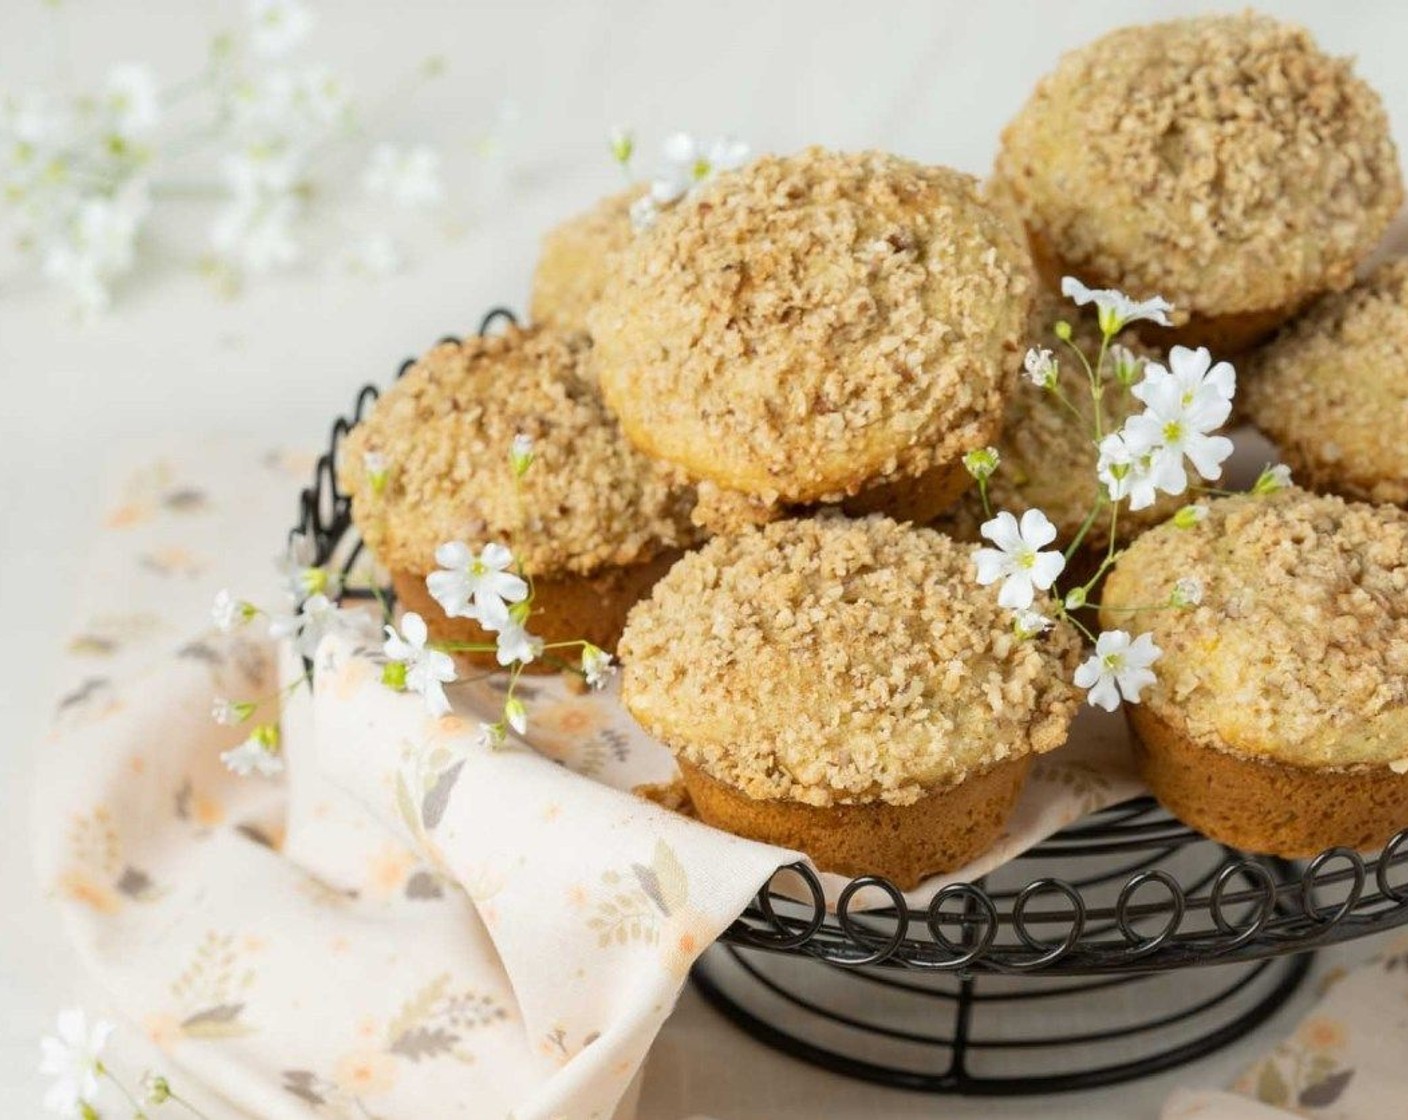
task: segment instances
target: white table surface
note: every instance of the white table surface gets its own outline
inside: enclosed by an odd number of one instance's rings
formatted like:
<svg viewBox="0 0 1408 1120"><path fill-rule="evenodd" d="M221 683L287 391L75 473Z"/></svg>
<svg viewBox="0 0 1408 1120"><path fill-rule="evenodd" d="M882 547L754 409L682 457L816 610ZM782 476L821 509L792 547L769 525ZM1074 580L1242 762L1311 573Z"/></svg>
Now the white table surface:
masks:
<svg viewBox="0 0 1408 1120"><path fill-rule="evenodd" d="M57 686L55 660L69 623L68 589L83 567L105 482L102 465L119 444L174 432L263 432L272 445L316 445L357 384L386 376L402 358L447 332L468 330L491 304L523 305L539 232L620 181L600 152L604 130L618 121L635 123L647 154L668 131L734 132L761 149L875 146L982 174L990 164L999 129L1060 51L1122 22L1231 5L1139 2L991 3L720 2L438 3L398 4L323 0L317 33L305 53L347 72L364 104L375 104L427 54L447 55L448 72L409 103L385 106L371 127L388 138L440 145L453 183L449 217L422 223L411 268L387 281L365 281L319 267L260 283L237 300L219 299L186 263L200 252L198 234L163 238L107 319L78 327L63 299L14 267L0 268L0 616L7 623L0 647L0 885L0 1116L38 1115L37 1036L83 987L51 906L42 898L29 863L30 773ZM660 1120L707 1111L726 1120L816 1115L819 1105L834 1116L1151 1117L1174 1084L1218 1085L1294 1020L1294 1007L1250 1040L1183 1072L1100 1093L1008 1103L935 1101L875 1089L786 1062L723 1026L688 992L648 1066L641 1116ZM0 6L0 91L137 59L173 80L196 72L212 31L240 20L243 6L166 0L141 3L5 0ZM1340 1L1262 5L1310 25L1327 49L1358 55L1360 71L1384 94L1399 137L1408 137L1408 4ZM474 142L505 99L518 106L507 191L489 206L477 190ZM1352 960L1372 947L1358 946L1339 955Z"/></svg>

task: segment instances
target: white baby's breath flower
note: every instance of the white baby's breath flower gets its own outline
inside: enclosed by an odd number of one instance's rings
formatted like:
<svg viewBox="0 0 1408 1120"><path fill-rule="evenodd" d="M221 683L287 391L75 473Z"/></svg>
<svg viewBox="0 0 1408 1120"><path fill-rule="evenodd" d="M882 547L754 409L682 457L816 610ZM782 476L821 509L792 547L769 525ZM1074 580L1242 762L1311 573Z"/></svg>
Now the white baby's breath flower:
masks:
<svg viewBox="0 0 1408 1120"><path fill-rule="evenodd" d="M471 618L488 630L498 630L510 623L508 605L520 602L528 596L528 585L520 576L508 570L514 563L513 553L502 544L489 543L477 557L464 542L445 542L436 549L435 560L442 570L430 574L426 580L427 589L448 616Z"/></svg>
<svg viewBox="0 0 1408 1120"><path fill-rule="evenodd" d="M1142 301L1136 300L1117 290L1090 289L1074 277L1065 276L1061 285L1062 294L1080 307L1093 302L1096 306L1099 326L1104 334L1110 337L1130 323L1142 320L1150 321L1162 326L1172 326L1168 314L1174 309L1166 300L1157 296Z"/></svg>
<svg viewBox="0 0 1408 1120"><path fill-rule="evenodd" d="M1287 488L1292 485L1292 476L1290 468L1282 463L1264 469L1258 477L1252 488L1252 493L1262 495L1273 493Z"/></svg>
<svg viewBox="0 0 1408 1120"><path fill-rule="evenodd" d="M299 72L294 77L294 90L293 97L296 107L307 116L309 123L330 129L348 122L351 108L351 88L343 77L325 65L315 65Z"/></svg>
<svg viewBox="0 0 1408 1120"><path fill-rule="evenodd" d="M1079 610L1087 604L1088 594L1084 587L1076 587L1067 593L1062 601L1066 610L1071 611Z"/></svg>
<svg viewBox="0 0 1408 1120"><path fill-rule="evenodd" d="M212 702L212 718L215 723L225 726L235 726L247 720L256 709L256 704L248 701L235 702L223 697L216 697Z"/></svg>
<svg viewBox="0 0 1408 1120"><path fill-rule="evenodd" d="M1059 366L1050 349L1032 347L1028 349L1024 357L1024 376L1032 383L1044 389L1053 388L1057 383L1059 372Z"/></svg>
<svg viewBox="0 0 1408 1120"><path fill-rule="evenodd" d="M363 468L366 473L368 483L376 496L384 492L389 482L390 474L390 464L383 453L376 451L369 451L363 454Z"/></svg>
<svg viewBox="0 0 1408 1120"><path fill-rule="evenodd" d="M343 612L323 594L315 594L306 598L296 613L272 616L269 623L269 636L275 639L292 639L300 656L311 660L324 637L340 628L344 620Z"/></svg>
<svg viewBox="0 0 1408 1120"><path fill-rule="evenodd" d="M1108 349L1114 378L1121 385L1130 386L1138 379L1145 361L1123 345L1115 344Z"/></svg>
<svg viewBox="0 0 1408 1120"><path fill-rule="evenodd" d="M284 770L279 729L275 724L261 724L255 728L247 739L238 746L221 753L220 760L232 772L243 777L255 774L265 777L275 777Z"/></svg>
<svg viewBox="0 0 1408 1120"><path fill-rule="evenodd" d="M252 275L262 275L291 267L301 259L302 251L291 228L301 209L294 195L256 195L236 197L218 213L210 231L210 245L218 256L228 264Z"/></svg>
<svg viewBox="0 0 1408 1120"><path fill-rule="evenodd" d="M310 9L296 0L252 0L249 6L251 45L256 53L267 58L273 58L286 54L304 40L313 27L314 17Z"/></svg>
<svg viewBox="0 0 1408 1120"><path fill-rule="evenodd" d="M525 734L527 729L527 711L522 701L517 696L511 696L506 701L504 707L504 718L508 725L519 735Z"/></svg>
<svg viewBox="0 0 1408 1120"><path fill-rule="evenodd" d="M1150 667L1163 652L1146 632L1133 640L1124 630L1104 631L1098 637L1094 654L1077 668L1073 680L1077 686L1088 690L1088 703L1111 712L1118 708L1121 698L1132 703L1139 702L1142 689L1155 682L1156 678Z"/></svg>
<svg viewBox="0 0 1408 1120"><path fill-rule="evenodd" d="M1223 425L1230 415L1231 403L1214 384L1201 382L1194 385L1150 362L1144 380L1133 387L1132 394L1146 405L1145 412L1127 418L1122 431L1125 441L1136 453L1152 453L1158 488L1169 494L1183 493L1187 483L1181 461L1186 457L1203 479L1211 481L1221 477L1223 462L1232 454L1233 444L1226 437L1210 434Z"/></svg>
<svg viewBox="0 0 1408 1120"><path fill-rule="evenodd" d="M388 659L405 667L401 675L402 686L423 696L430 714L437 717L447 714L452 709L444 690L444 685L455 681L457 677L454 659L445 652L427 648L428 628L422 616L415 612L407 612L402 616L400 634L390 624L385 627L386 640L383 645L383 651Z"/></svg>
<svg viewBox="0 0 1408 1120"><path fill-rule="evenodd" d="M994 447L989 446L981 449L976 449L965 454L962 459L965 468L972 477L977 480L986 480L997 470L1001 463L1001 457L999 451Z"/></svg>
<svg viewBox="0 0 1408 1120"><path fill-rule="evenodd" d="M618 164L625 166L629 164L634 152L635 144L634 131L628 127L623 125L618 125L611 128L608 133L608 142L612 157Z"/></svg>
<svg viewBox="0 0 1408 1120"><path fill-rule="evenodd" d="M152 71L147 66L127 64L114 67L108 73L99 102L101 109L116 132L123 137L133 137L149 131L158 123L160 112L157 84Z"/></svg>
<svg viewBox="0 0 1408 1120"><path fill-rule="evenodd" d="M445 191L440 175L440 155L426 144L406 149L383 143L375 148L363 177L363 185L369 194L386 196L398 205L409 208L436 204L443 200Z"/></svg>
<svg viewBox="0 0 1408 1120"><path fill-rule="evenodd" d="M1189 529L1205 521L1209 512L1208 507L1203 503L1182 506L1175 514L1172 519L1174 525L1181 529Z"/></svg>
<svg viewBox="0 0 1408 1120"><path fill-rule="evenodd" d="M639 232L653 225L658 216L659 210L654 198L647 192L635 200L629 208L630 221L634 230Z"/></svg>
<svg viewBox="0 0 1408 1120"><path fill-rule="evenodd" d="M504 726L500 723L490 724L481 722L471 745L481 748L495 749L503 744L505 737Z"/></svg>
<svg viewBox="0 0 1408 1120"><path fill-rule="evenodd" d="M133 179L127 182L115 195L91 197L81 200L59 225L43 251L43 269L47 277L69 288L83 312L98 313L109 307L111 284L134 266L137 238L150 210L148 190L145 181Z"/></svg>
<svg viewBox="0 0 1408 1120"><path fill-rule="evenodd" d="M372 233L352 241L342 251L341 262L345 270L353 274L373 278L382 278L400 271L404 264L404 260L393 239L387 233Z"/></svg>
<svg viewBox="0 0 1408 1120"><path fill-rule="evenodd" d="M1031 609L1025 609L1014 612L1013 629L1019 639L1025 641L1035 637L1051 628L1054 624L1051 619L1039 612Z"/></svg>
<svg viewBox="0 0 1408 1120"><path fill-rule="evenodd" d="M581 658L581 670L587 685L597 690L603 688L610 676L616 672L616 667L610 654L594 645L588 643L583 646Z"/></svg>
<svg viewBox="0 0 1408 1120"><path fill-rule="evenodd" d="M85 1105L90 1107L98 1092L102 1053L115 1029L114 1024L100 1020L89 1025L86 1013L81 1008L72 1008L59 1013L55 1034L41 1038L40 1074L54 1078L43 1099L44 1108L63 1116L74 1118L85 1114Z"/></svg>
<svg viewBox="0 0 1408 1120"><path fill-rule="evenodd" d="M528 664L541 655L544 647L543 639L529 633L526 629L520 611L513 611L498 631L496 638L496 657L499 664L506 667L515 663Z"/></svg>
<svg viewBox="0 0 1408 1120"><path fill-rule="evenodd" d="M1003 580L998 599L1000 606L1015 609L1031 608L1035 590L1048 590L1065 567L1065 559L1059 551L1041 551L1057 537L1057 530L1043 512L1033 509L1024 512L1020 521L1010 512L1003 511L980 527L980 535L995 544L997 548L980 548L975 554L978 584L985 586Z"/></svg>
<svg viewBox="0 0 1408 1120"><path fill-rule="evenodd" d="M510 449L510 465L516 477L524 477L535 459L533 438L524 433L519 433L513 437Z"/></svg>
<svg viewBox="0 0 1408 1120"><path fill-rule="evenodd" d="M1123 433L1112 433L1104 438L1099 445L1099 457L1097 463L1097 477L1105 485L1110 501L1117 502L1128 498L1132 510L1146 509L1156 503L1159 477L1171 483L1176 479L1162 475L1155 477L1155 466L1167 471L1166 462L1155 463L1152 453L1131 447ZM1179 466L1176 471L1181 474L1183 469Z"/></svg>
<svg viewBox="0 0 1408 1120"><path fill-rule="evenodd" d="M211 613L213 623L220 632L228 632L251 621L258 613L253 604L243 600L236 599L228 589L221 589L216 595L212 604Z"/></svg>
<svg viewBox="0 0 1408 1120"><path fill-rule="evenodd" d="M1185 577L1177 580L1170 595L1170 605L1176 608L1183 608L1196 606L1202 603L1205 591L1203 582L1195 577Z"/></svg>
<svg viewBox="0 0 1408 1120"><path fill-rule="evenodd" d="M1209 350L1204 347L1193 349L1175 345L1169 352L1167 368L1162 363L1151 362L1146 365L1145 383L1171 379L1179 388L1181 401L1185 407L1202 406L1215 416L1226 405L1226 413L1230 415L1230 403L1236 394L1236 375L1234 367L1226 361L1213 363Z"/></svg>
<svg viewBox="0 0 1408 1120"><path fill-rule="evenodd" d="M650 184L649 196L658 204L667 204L678 200L695 187L710 180L717 174L738 168L747 161L750 151L748 145L732 137L720 137L706 143L682 131L668 137L663 146L664 166L661 172Z"/></svg>
<svg viewBox="0 0 1408 1120"><path fill-rule="evenodd" d="M166 1077L148 1070L143 1075L140 1081L139 1086L146 1103L155 1106L162 1105L171 1099L172 1093L170 1085Z"/></svg>

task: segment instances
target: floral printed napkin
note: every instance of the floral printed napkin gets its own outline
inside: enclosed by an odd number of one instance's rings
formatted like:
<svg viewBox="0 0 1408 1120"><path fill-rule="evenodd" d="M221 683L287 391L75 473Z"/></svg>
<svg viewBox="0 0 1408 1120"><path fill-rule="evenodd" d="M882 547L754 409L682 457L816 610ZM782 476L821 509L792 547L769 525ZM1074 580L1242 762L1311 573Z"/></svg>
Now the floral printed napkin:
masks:
<svg viewBox="0 0 1408 1120"><path fill-rule="evenodd" d="M397 1120L427 1116L628 1117L639 1069L693 962L790 853L716 832L628 792L674 775L668 753L633 726L607 694L576 695L559 679L534 680L522 694L532 712L530 739L494 752L475 745L476 712L498 712L503 683L491 677L454 689L455 713L433 720L419 698L382 687L375 629L330 636L317 651L316 689L294 688L280 710L289 772L278 780L234 777L218 761L246 732L210 721L212 696L275 696L302 666L251 628L223 636L205 628L212 592L225 584L268 602L277 594L271 559L296 508L294 493L311 472L311 459L209 443L156 461L133 476L110 511L90 587L98 592L68 649L73 673L41 762L39 861L84 960L116 1002L181 1067L249 1113L274 1120ZM995 850L961 876L980 874L1085 813L1134 793L1120 722L1094 714L1083 719L1072 746L1040 762L1010 828ZM1287 1055L1278 1070L1289 1102L1319 1068Z"/></svg>

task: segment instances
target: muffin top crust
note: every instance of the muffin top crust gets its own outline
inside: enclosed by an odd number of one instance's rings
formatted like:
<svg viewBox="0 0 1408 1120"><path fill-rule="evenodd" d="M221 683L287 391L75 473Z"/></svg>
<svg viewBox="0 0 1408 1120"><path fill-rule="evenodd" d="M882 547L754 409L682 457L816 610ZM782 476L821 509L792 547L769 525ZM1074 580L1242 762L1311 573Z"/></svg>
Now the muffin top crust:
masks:
<svg viewBox="0 0 1408 1120"><path fill-rule="evenodd" d="M434 549L442 542L461 539L476 548L493 541L510 544L532 575L589 574L604 568L648 561L663 551L693 543L688 494L670 486L654 463L630 446L582 371L588 346L583 338L546 329L510 329L500 336L476 336L435 346L385 392L342 444L339 471L340 486L352 497L354 520L369 548L386 568L422 574L435 570ZM512 442L519 433L532 437L535 461L516 487L509 459Z"/></svg>
<svg viewBox="0 0 1408 1120"><path fill-rule="evenodd" d="M532 322L565 330L585 330L587 313L599 298L614 256L630 245L636 235L630 216L630 206L646 189L643 184L637 184L602 199L590 208L553 228L543 238L540 256L533 276L530 309Z"/></svg>
<svg viewBox="0 0 1408 1120"><path fill-rule="evenodd" d="M1024 216L1035 242L1090 284L1118 287L1139 298L1159 294L1174 302L1176 318L1189 312L1222 315L1292 307L1311 294L1350 284L1354 266L1382 234L1402 200L1402 183L1386 115L1378 94L1353 74L1351 61L1324 55L1305 30L1251 12L1235 15L1212 15L1120 29L1064 56L1005 131L996 170Z"/></svg>
<svg viewBox="0 0 1408 1120"><path fill-rule="evenodd" d="M928 789L956 782L995 763L1059 747L1078 703L1065 678L1078 643L1066 626L1025 642L1014 635L1011 614L997 605L996 592L975 583L972 549L935 532L876 517L858 520L827 516L775 522L735 537L717 538L678 561L650 596L633 608L621 644L623 701L639 723L685 760L754 799L784 799L819 805L880 800L897 805L912 804Z"/></svg>
<svg viewBox="0 0 1408 1120"><path fill-rule="evenodd" d="M1151 634L1164 653L1155 668L1158 678L1143 696L1153 713L1200 744L1246 756L1327 769L1408 759L1408 513L1391 506L1373 506L1291 488L1266 496L1244 495L1211 501L1205 521L1187 530L1164 524L1135 540L1108 578L1102 596L1101 625ZM1119 610L1165 602L1179 578L1199 579L1205 588L1200 606L1178 610Z"/></svg>
<svg viewBox="0 0 1408 1120"><path fill-rule="evenodd" d="M1254 357L1244 394L1247 415L1279 446L1294 469L1317 489L1328 489L1357 499L1408 504L1408 360L1408 259L1399 259L1379 267L1369 278L1345 292L1326 296Z"/></svg>
<svg viewBox="0 0 1408 1120"><path fill-rule="evenodd" d="M996 429L1030 299L1026 250L978 196L974 179L947 169L925 167L882 153L837 154L814 148L790 157L765 157L716 179L662 214L619 258L588 324L596 343L591 363L630 440L690 474L776 505L838 500L877 478L916 476L986 442Z"/></svg>
<svg viewBox="0 0 1408 1120"><path fill-rule="evenodd" d="M1092 438L1094 409L1089 380L1083 365L1054 335L1055 322L1064 321L1072 326L1072 340L1093 363L1100 346L1100 334L1092 316L1049 290L1039 288L1026 339L1031 346L1050 349L1059 363L1059 387L1082 418L1077 420L1054 393L1022 377L1008 402L1001 434L995 443L1002 462L987 484L992 510L1007 510L1017 514L1033 508L1042 510L1058 529L1062 543L1074 538L1102 490L1097 475L1098 449ZM1161 495L1153 506L1137 511L1122 507L1117 531L1122 541L1170 517L1190 498ZM942 524L946 530L963 540L976 540L985 515L978 490L971 489ZM1102 404L1105 431L1112 431L1144 406L1116 381L1106 380ZM1089 549L1102 549L1109 543L1109 513L1094 521L1084 541ZM1162 361L1161 355L1123 333L1118 342L1136 362Z"/></svg>

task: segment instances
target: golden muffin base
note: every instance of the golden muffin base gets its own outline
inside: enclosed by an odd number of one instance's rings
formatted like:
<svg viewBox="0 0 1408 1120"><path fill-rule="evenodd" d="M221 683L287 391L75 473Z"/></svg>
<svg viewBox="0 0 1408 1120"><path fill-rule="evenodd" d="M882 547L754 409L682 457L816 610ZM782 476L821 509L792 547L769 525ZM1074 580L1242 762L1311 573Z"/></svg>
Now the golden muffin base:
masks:
<svg viewBox="0 0 1408 1120"><path fill-rule="evenodd" d="M1182 821L1215 840L1247 851L1291 858L1308 858L1336 845L1358 850L1379 848L1398 830L1408 826L1408 774L1396 774L1385 765L1341 770L1324 770L1241 756L1195 743L1143 704L1127 708L1137 735L1135 750L1142 776L1162 805Z"/></svg>
<svg viewBox="0 0 1408 1120"><path fill-rule="evenodd" d="M960 868L997 841L1018 799L1031 763L1030 754L996 765L957 784L934 789L912 804L899 806L880 801L820 807L794 801L752 799L681 759L678 763L692 804L699 820L736 835L804 852L822 870L850 876L881 875L907 891L928 876Z"/></svg>
<svg viewBox="0 0 1408 1120"><path fill-rule="evenodd" d="M1286 307L1210 316L1195 312L1181 325L1167 329L1143 320L1132 328L1145 344L1165 350L1175 345L1193 347L1206 346L1216 358L1233 357L1247 351L1266 339L1293 316L1307 300ZM1121 283L1091 273L1089 269L1075 269L1065 264L1043 236L1028 229L1028 238L1034 263L1043 283L1058 292L1063 276L1078 275L1089 287L1121 289Z"/></svg>
<svg viewBox="0 0 1408 1120"><path fill-rule="evenodd" d="M841 502L841 507L848 516L863 516L874 513L884 514L897 521L926 525L952 508L962 497L973 481L963 462L959 461L933 467L918 476L883 482L867 487Z"/></svg>
<svg viewBox="0 0 1408 1120"><path fill-rule="evenodd" d="M547 643L585 640L613 654L631 607L645 596L683 553L670 549L647 562L604 570L589 576L573 575L534 579L535 599L529 630ZM432 641L494 643L494 635L467 618L448 618L426 588L424 575L401 571L390 574L400 609L422 614ZM530 663L523 670L528 673L547 674L560 671L563 660L577 663L576 651L564 650L562 659L543 658ZM493 652L463 651L454 655L462 666L484 669L499 667Z"/></svg>

